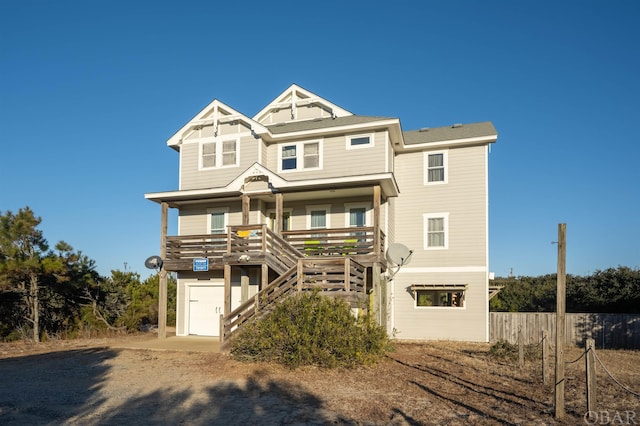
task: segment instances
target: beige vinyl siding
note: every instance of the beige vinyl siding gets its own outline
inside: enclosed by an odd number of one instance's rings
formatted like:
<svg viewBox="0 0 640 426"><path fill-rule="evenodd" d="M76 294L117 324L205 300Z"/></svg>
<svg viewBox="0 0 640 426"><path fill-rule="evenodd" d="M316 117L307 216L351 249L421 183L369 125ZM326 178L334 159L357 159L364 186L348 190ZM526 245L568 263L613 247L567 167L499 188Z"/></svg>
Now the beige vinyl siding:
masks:
<svg viewBox="0 0 640 426"><path fill-rule="evenodd" d="M478 341L485 342L488 338L488 310L487 306L488 292L486 281L486 273L480 272L442 272L425 274L405 273L402 269L394 278L393 287L394 317L391 325L395 332L395 338L410 340L418 339L470 341ZM447 307L416 307L414 296L408 288L414 284L466 284L465 307L461 308Z"/></svg>
<svg viewBox="0 0 640 426"><path fill-rule="evenodd" d="M368 133L359 132L352 135L373 135L373 146L359 149L346 149L347 135L333 136L320 139L314 138L292 141L285 143L270 144L267 149L266 163L268 168L277 173L280 168L279 152L284 144L292 144L298 142L312 142L321 140L322 169L313 170L304 170L280 172L281 176L289 181L350 176L385 172L385 148L386 132Z"/></svg>
<svg viewBox="0 0 640 426"><path fill-rule="evenodd" d="M218 187L223 187L258 160L259 155L260 140L256 140L251 134L244 133L240 138L236 153L238 157L238 166L228 166L217 168L199 170L200 143L204 139L192 139L188 142L183 143L180 153L180 171L181 175L180 184L180 190L196 189ZM233 138L233 133L225 136L218 136L224 140L228 137ZM207 139L208 142L214 139Z"/></svg>
<svg viewBox="0 0 640 426"><path fill-rule="evenodd" d="M228 214L227 219L227 225L238 225L242 223L242 209L241 202L239 199L237 202L220 204L216 204L180 209L179 214L179 227L178 231L179 235L195 235L206 234L210 232L210 219L209 210L226 210Z"/></svg>
<svg viewBox="0 0 640 426"><path fill-rule="evenodd" d="M309 106L300 106L296 107L296 120L303 120L317 118L326 118L330 117L330 113L324 109L319 107L315 105Z"/></svg>
<svg viewBox="0 0 640 426"><path fill-rule="evenodd" d="M424 152L419 152L402 154L396 158L396 176L400 190L400 195L397 200L396 211L397 221L395 239L414 250L412 266L418 265L432 267L455 266L486 266L486 251L487 241L486 228L487 218L486 167L486 146L451 149L448 152L448 183L436 185L424 185ZM424 213L448 213L448 249L440 250L424 250Z"/></svg>

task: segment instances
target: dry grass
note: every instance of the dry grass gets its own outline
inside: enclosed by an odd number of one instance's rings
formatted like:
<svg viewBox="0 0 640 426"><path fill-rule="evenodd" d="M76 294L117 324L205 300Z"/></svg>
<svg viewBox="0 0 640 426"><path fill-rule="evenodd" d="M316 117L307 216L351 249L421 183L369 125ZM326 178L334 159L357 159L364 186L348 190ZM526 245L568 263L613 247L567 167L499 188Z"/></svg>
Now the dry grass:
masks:
<svg viewBox="0 0 640 426"><path fill-rule="evenodd" d="M538 360L527 361L521 370L513 360L492 358L489 344L475 343L435 342L417 344L401 343L381 362L375 366L352 369L324 369L305 367L292 370L274 364L237 362L226 354L165 351L109 349L117 347L110 338L67 342L61 341L38 345L0 344L0 366L6 374L12 374L20 364L24 372L16 375L13 382L21 382L21 374L34 374L34 381L45 374L60 376L56 369L91 379L86 387L102 391L103 405L93 407L83 415L128 422L149 420L158 410L158 400L166 399L172 408L171 412L163 413L167 420L179 422L190 418L193 424L209 424L217 422L302 423L307 422L345 424L423 424L430 425L557 424L566 425L585 424L583 417L586 410L584 358L566 365L566 414L564 420L555 420L553 411L554 385L542 383L541 364ZM637 414L636 422L640 424L640 397L628 392L612 381L602 367L597 365L598 409L612 414L630 410ZM598 356L617 380L636 392L640 391L640 351L596 350ZM54 404L67 403L75 409L86 405L79 390L70 396L64 394L68 386L56 383L57 397L43 413L57 412ZM6 414L19 419L23 412L34 413L32 408L21 406L18 399L13 400L18 388L0 397L0 423L2 423L2 406L13 407ZM569 348L566 352L566 362L579 359L583 349ZM70 362L76 357L74 367L61 366L67 352ZM24 378L25 393L33 391L31 378ZM90 378L97 365L104 368L104 374ZM86 374L76 370L85 364L91 367ZM46 392L49 381L36 387ZM87 350L92 347L103 348L99 351ZM194 410L201 403L203 408Z"/></svg>

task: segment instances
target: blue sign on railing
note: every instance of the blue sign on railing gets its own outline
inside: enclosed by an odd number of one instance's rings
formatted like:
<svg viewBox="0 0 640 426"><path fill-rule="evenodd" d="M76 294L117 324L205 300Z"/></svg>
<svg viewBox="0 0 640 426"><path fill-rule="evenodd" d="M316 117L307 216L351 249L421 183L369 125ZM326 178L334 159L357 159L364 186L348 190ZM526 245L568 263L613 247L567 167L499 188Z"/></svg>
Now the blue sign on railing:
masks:
<svg viewBox="0 0 640 426"><path fill-rule="evenodd" d="M196 258L194 259L193 260L193 271L208 271L209 269L209 262L207 258Z"/></svg>

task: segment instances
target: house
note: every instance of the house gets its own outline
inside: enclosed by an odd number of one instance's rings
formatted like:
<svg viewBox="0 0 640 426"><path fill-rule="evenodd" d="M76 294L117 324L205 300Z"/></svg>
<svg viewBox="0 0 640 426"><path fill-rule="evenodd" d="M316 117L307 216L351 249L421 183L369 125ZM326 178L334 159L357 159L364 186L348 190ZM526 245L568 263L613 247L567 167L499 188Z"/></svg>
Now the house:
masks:
<svg viewBox="0 0 640 426"><path fill-rule="evenodd" d="M244 322L289 294L317 287L325 294L345 298L354 308L368 306L392 337L405 340L442 339L488 342L489 273L488 268L488 158L490 145L497 140L497 132L490 121L404 131L398 118L357 115L294 84L251 117L215 99L168 139L167 145L179 153L179 190L144 194L147 199L162 205L161 252L163 271L178 273L176 334L218 336L225 342ZM167 209L178 209L178 236L166 236Z"/></svg>

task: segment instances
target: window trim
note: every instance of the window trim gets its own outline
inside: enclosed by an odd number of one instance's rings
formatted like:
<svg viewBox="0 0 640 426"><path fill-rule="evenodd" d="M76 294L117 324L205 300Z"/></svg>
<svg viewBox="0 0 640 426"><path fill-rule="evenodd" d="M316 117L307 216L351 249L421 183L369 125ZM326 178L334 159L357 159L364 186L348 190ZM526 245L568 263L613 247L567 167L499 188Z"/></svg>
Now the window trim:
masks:
<svg viewBox="0 0 640 426"><path fill-rule="evenodd" d="M323 205L309 205L305 206L306 210L306 230L321 229L329 229L331 226L331 204L327 204ZM311 211L320 211L325 210L325 228L311 228Z"/></svg>
<svg viewBox="0 0 640 426"><path fill-rule="evenodd" d="M372 226L371 223L371 203L364 202L360 203L345 203L344 206L345 210L344 214L345 218L345 228L351 228L350 221L350 213L351 209L364 208L365 210L365 222L364 227Z"/></svg>
<svg viewBox="0 0 640 426"><path fill-rule="evenodd" d="M448 212L444 213L423 213L423 246L424 250L445 250L449 248L449 213ZM442 246L429 246L429 231L428 227L429 223L429 219L443 219L444 245Z"/></svg>
<svg viewBox="0 0 640 426"><path fill-rule="evenodd" d="M288 213L289 215L289 229L284 229L281 231L288 231L292 230L293 209L291 208L283 208L282 212L283 216ZM265 216L266 220L267 227L271 230L275 232L275 231L272 227L271 222L272 220L270 216L273 214L275 217L276 210L274 209L268 209Z"/></svg>
<svg viewBox="0 0 640 426"><path fill-rule="evenodd" d="M229 208L211 208L206 210L207 214L207 224L206 234L216 235L220 235L227 234L229 223L228 221L229 217ZM214 214L220 214L221 212L224 216L224 232L219 234L214 234L212 231L211 216Z"/></svg>
<svg viewBox="0 0 640 426"><path fill-rule="evenodd" d="M365 149L374 147L374 133L366 133L368 134L363 134L347 135L345 145L347 150ZM352 145L352 140L355 139L363 138L365 137L369 138L369 142L366 144Z"/></svg>
<svg viewBox="0 0 640 426"><path fill-rule="evenodd" d="M227 136L228 137L223 137L203 138L198 141L198 164L199 170L213 170L227 168L238 167L240 163L240 137L236 136L231 137ZM203 166L203 152L205 144L211 144L215 144L215 166ZM223 150L225 142L229 142L234 140L235 144L235 163L226 165L223 164L224 158L224 154Z"/></svg>
<svg viewBox="0 0 640 426"><path fill-rule="evenodd" d="M315 140L298 141L300 142L282 143L278 144L278 173L284 173L306 171L323 170L323 139L313 139ZM305 168L304 165L304 145L318 143L318 166ZM296 146L296 168L292 169L283 169L283 164L282 149L286 146Z"/></svg>
<svg viewBox="0 0 640 426"><path fill-rule="evenodd" d="M448 150L440 150L436 151L424 151L424 185L440 185L448 183L448 173L449 169L448 162ZM443 162L444 176L442 181L437 181L429 182L429 156L438 154L443 154Z"/></svg>
<svg viewBox="0 0 640 426"><path fill-rule="evenodd" d="M467 300L468 284L412 284L409 288L413 295L414 301L414 309L454 309L458 310L467 308ZM445 293L463 293L462 300L462 306L418 306L418 292L423 291Z"/></svg>

